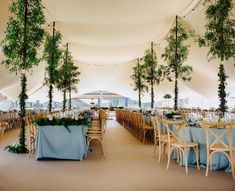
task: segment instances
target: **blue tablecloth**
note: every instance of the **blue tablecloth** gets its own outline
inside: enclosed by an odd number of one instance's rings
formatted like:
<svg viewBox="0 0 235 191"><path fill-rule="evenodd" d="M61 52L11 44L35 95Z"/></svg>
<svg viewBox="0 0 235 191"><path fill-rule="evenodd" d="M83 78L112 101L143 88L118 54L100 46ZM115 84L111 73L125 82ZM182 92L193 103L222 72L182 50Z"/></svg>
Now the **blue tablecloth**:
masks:
<svg viewBox="0 0 235 191"><path fill-rule="evenodd" d="M84 157L86 157L88 149L85 134L86 136L87 127L85 126L69 126L67 127L71 130L71 134L64 126L39 126L38 129L38 133L36 145L36 159L44 159L51 158L58 159L83 160Z"/></svg>
<svg viewBox="0 0 235 191"><path fill-rule="evenodd" d="M206 167L206 132L203 128L197 127L193 127L189 126L187 127L186 128L186 137L188 141L197 142L199 143L199 162L201 167ZM215 170L230 170L230 167L229 162L227 158L224 154L220 153L217 153L213 155L212 164L212 169ZM188 154L188 165L196 165L196 158L193 149L191 149ZM223 131L223 129L213 128L213 131L217 134L221 134ZM179 138L182 138L182 131L180 131L179 134ZM224 138L224 140L228 145L228 139ZM235 131L233 128L233 137L235 137ZM235 146L235 140L234 138L233 143Z"/></svg>

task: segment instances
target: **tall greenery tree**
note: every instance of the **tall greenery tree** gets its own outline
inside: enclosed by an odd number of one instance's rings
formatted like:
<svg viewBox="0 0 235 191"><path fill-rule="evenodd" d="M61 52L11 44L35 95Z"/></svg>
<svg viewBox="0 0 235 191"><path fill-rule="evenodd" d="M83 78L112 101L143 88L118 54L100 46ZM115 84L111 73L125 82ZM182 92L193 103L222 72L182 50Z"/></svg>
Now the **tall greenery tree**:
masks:
<svg viewBox="0 0 235 191"><path fill-rule="evenodd" d="M133 70L134 73L133 74L131 77L132 81L133 79L134 85L133 83L134 89L134 91L138 91L138 102L140 109L142 105L141 99L141 96L146 92L148 91L148 86L146 84L145 76L144 72L144 68L143 65L140 64L140 60L138 58L137 64L138 65L134 67Z"/></svg>
<svg viewBox="0 0 235 191"><path fill-rule="evenodd" d="M177 110L178 108L178 95L179 91L178 84L178 80L188 81L192 80L191 79L190 75L192 71L192 67L187 65L183 65L188 56L189 52L189 46L185 45L185 41L192 35L192 31L187 31L185 30L180 22L178 22L178 16L176 16L175 25L170 31L169 35L167 39L168 44L162 56L167 63L166 77L170 82L174 81L175 85L174 90L174 109Z"/></svg>
<svg viewBox="0 0 235 191"><path fill-rule="evenodd" d="M72 103L71 100L72 102L71 95L72 91L76 92L78 91L77 86L77 85L79 82L80 81L78 77L81 73L79 70L79 69L72 61L71 66L69 72L70 72L69 83L68 89L69 95L69 110L71 110L72 104Z"/></svg>
<svg viewBox="0 0 235 191"><path fill-rule="evenodd" d="M154 87L155 85L159 85L160 83L164 78L165 71L165 67L161 65L158 65L157 60L156 54L153 48L153 41L151 44L151 49L146 50L145 53L144 57L142 58L144 63L143 67L144 67L145 78L151 89L151 108L154 108Z"/></svg>
<svg viewBox="0 0 235 191"><path fill-rule="evenodd" d="M27 91L27 83L26 72L31 71L36 64L37 66L40 60L37 56L37 51L43 41L44 33L43 26L45 22L45 19L43 11L43 7L40 0L13 0L11 5L9 9L11 13L8 21L4 39L2 42L2 50L6 58L2 63L4 65L12 72L21 75L21 91L19 95L20 109L19 115L20 123L20 127L19 144L15 147L8 147L9 150L15 152L19 153L23 153L27 152L27 149L25 141L25 119L26 114L25 107L25 102L27 98L26 89Z"/></svg>
<svg viewBox="0 0 235 191"><path fill-rule="evenodd" d="M68 44L67 42L66 49L63 55L63 63L61 67L60 67L58 71L57 84L58 89L60 89L63 93L63 110L67 109L66 108L67 102L66 93L69 92L69 109L71 109L71 91L77 91L77 87L76 85L79 81L78 77L80 74L79 70L78 72L78 67L74 65L73 59L68 49Z"/></svg>
<svg viewBox="0 0 235 191"><path fill-rule="evenodd" d="M219 59L220 63L218 77L219 77L218 94L220 100L219 109L222 115L224 115L224 113L227 109L226 90L226 81L227 77L225 73L224 64L223 66L225 60L229 60L231 58L235 58L235 20L230 17L232 13L233 7L232 0L206 0L204 5L208 5L206 11L206 17L207 21L205 34L199 40L199 46L205 46L209 47L209 53L208 51L209 60L214 59Z"/></svg>
<svg viewBox="0 0 235 191"><path fill-rule="evenodd" d="M49 34L46 35L46 40L44 48L43 57L43 58L47 63L46 69L47 73L47 75L45 79L45 83L49 86L48 97L49 98L48 107L49 112L53 111L52 110L53 96L53 86L56 85L57 75L56 73L61 59L62 53L62 51L59 46L61 42L62 36L60 32L55 30L55 22L53 22L53 32L52 36Z"/></svg>

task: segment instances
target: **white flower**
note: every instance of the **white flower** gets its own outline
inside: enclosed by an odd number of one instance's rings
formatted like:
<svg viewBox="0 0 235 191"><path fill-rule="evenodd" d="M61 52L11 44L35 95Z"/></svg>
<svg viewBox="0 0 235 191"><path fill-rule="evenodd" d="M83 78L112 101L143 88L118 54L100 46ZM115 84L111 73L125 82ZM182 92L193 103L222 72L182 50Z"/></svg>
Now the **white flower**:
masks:
<svg viewBox="0 0 235 191"><path fill-rule="evenodd" d="M54 120L53 119L53 115L49 114L51 115L48 115L49 122L50 121Z"/></svg>

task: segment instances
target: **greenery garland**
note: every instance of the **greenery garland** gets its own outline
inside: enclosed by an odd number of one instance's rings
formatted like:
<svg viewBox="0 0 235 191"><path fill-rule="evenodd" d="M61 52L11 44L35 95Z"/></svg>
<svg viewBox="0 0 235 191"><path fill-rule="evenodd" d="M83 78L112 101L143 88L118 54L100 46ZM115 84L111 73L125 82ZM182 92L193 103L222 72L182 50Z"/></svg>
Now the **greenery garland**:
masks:
<svg viewBox="0 0 235 191"><path fill-rule="evenodd" d="M20 119L20 127L19 144L13 145L5 148L11 152L22 153L27 152L27 148L25 142L25 102L27 98L26 90L27 85L27 81L25 73L27 71L32 71L33 67L38 64L40 60L37 56L38 49L43 41L44 35L44 31L43 27L45 23L45 19L42 5L41 0L13 0L9 8L11 15L7 23L7 27L4 40L2 42L2 51L6 58L1 64L5 65L10 71L16 73L16 74L21 73L21 91L19 95L20 107L19 117Z"/></svg>
<svg viewBox="0 0 235 191"><path fill-rule="evenodd" d="M225 89L226 85L226 78L227 80L228 76L226 76L225 72L224 65L221 64L219 67L219 71L218 75L219 79L218 82L219 80L218 93L220 101L219 108L219 109L222 113L222 114L221 118L227 110L228 109L227 104L227 102L226 97L227 97Z"/></svg>
<svg viewBox="0 0 235 191"><path fill-rule="evenodd" d="M85 117L81 117L77 120L70 118L55 118L54 116L52 120L51 120L47 118L39 118L34 120L34 123L39 126L63 126L67 129L70 134L71 132L71 131L68 126L75 126L84 125L90 127L91 122L91 118Z"/></svg>

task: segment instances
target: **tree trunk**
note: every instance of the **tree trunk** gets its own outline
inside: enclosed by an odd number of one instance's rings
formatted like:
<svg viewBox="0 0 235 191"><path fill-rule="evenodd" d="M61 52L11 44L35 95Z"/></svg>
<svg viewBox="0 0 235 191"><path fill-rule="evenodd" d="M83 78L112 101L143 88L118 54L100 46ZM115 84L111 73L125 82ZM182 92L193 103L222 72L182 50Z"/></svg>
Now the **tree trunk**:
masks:
<svg viewBox="0 0 235 191"><path fill-rule="evenodd" d="M174 102L174 110L176 111L178 108L178 79L177 78L179 77L175 78L175 82L174 95L175 93Z"/></svg>
<svg viewBox="0 0 235 191"><path fill-rule="evenodd" d="M176 32L175 30L176 39L175 44L176 42L175 51L175 63L174 67L175 73L175 84L174 95L175 93L174 102L174 110L177 110L178 108L178 16L176 16Z"/></svg>
<svg viewBox="0 0 235 191"><path fill-rule="evenodd" d="M63 110L67 109L66 108L66 90L63 90Z"/></svg>
<svg viewBox="0 0 235 191"><path fill-rule="evenodd" d="M26 114L25 107L26 105L25 100L27 99L26 88L26 83L27 81L26 76L23 72L21 75L21 92L19 96L19 100L20 108L19 115L20 129L19 142L21 146L25 151L24 152L28 151L27 150L25 142L26 138L25 140L25 118Z"/></svg>
<svg viewBox="0 0 235 191"><path fill-rule="evenodd" d="M72 103L71 96L71 89L69 89L69 110L71 110Z"/></svg>
<svg viewBox="0 0 235 191"><path fill-rule="evenodd" d="M52 111L52 102L53 90L53 86L50 82L48 95L49 99L48 108L50 114Z"/></svg>
<svg viewBox="0 0 235 191"><path fill-rule="evenodd" d="M151 109L155 108L154 107L154 87L152 86L154 86L152 81L151 84Z"/></svg>
<svg viewBox="0 0 235 191"><path fill-rule="evenodd" d="M224 117L225 111L226 113L228 106L227 108L227 103L226 96L227 98L226 91L226 81L227 77L225 73L224 65L222 64L220 64L219 69L218 78L219 76L218 94L220 102L219 106L220 116L220 117Z"/></svg>
<svg viewBox="0 0 235 191"><path fill-rule="evenodd" d="M19 143L21 147L21 151L19 151L23 153L27 152L27 150L25 140L26 142L25 135L25 119L26 113L25 109L26 105L25 100L27 99L26 88L27 84L26 83L27 81L26 76L23 72L21 75L21 91L19 97L20 107L19 118L20 124L20 128ZM27 31L28 13L28 0L25 0L24 3L24 34L23 32L24 37L23 54L23 59L24 69L28 68L27 67Z"/></svg>
<svg viewBox="0 0 235 191"><path fill-rule="evenodd" d="M142 104L141 101L141 93L139 88L138 93L138 99L139 107L140 109Z"/></svg>
<svg viewBox="0 0 235 191"><path fill-rule="evenodd" d="M53 67L54 63L54 54L53 50L54 52L55 42L55 20L53 23L53 33L52 37L53 41L52 44L53 42L53 49L51 55L51 63L48 63L52 65L48 67L50 68L49 75L49 83L50 81L49 90L49 94L48 92L49 96L48 94L49 99L48 108L50 114L52 111L53 94L53 85L51 84L54 84L54 65Z"/></svg>

